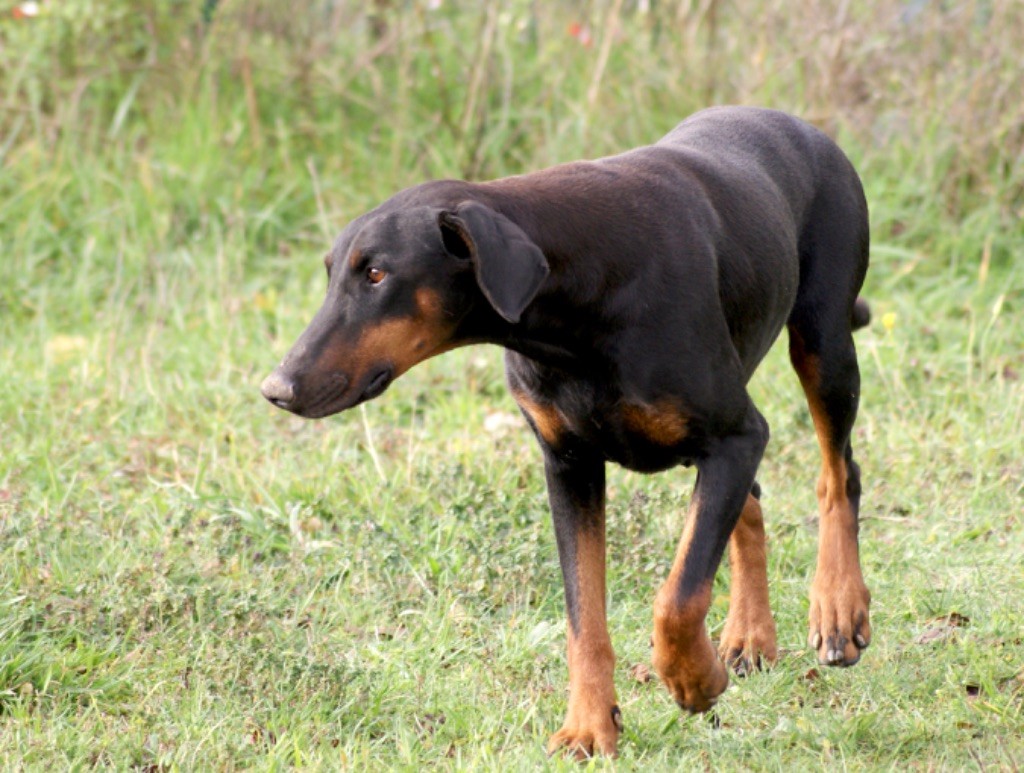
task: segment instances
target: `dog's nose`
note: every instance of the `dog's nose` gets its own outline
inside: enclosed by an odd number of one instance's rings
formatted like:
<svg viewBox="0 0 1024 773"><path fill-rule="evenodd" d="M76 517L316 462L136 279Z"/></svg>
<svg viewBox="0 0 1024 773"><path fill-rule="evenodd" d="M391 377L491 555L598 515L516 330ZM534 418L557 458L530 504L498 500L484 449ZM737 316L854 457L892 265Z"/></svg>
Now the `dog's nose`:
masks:
<svg viewBox="0 0 1024 773"><path fill-rule="evenodd" d="M290 408L295 400L295 392L294 383L274 370L261 384L261 393L265 398L279 408L286 409Z"/></svg>

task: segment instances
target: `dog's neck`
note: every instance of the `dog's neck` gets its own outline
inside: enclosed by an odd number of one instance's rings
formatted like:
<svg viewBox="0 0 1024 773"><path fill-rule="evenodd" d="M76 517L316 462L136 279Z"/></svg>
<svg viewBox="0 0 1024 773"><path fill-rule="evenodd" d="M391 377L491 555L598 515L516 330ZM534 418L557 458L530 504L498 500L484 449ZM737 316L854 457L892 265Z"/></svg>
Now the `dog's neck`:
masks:
<svg viewBox="0 0 1024 773"><path fill-rule="evenodd" d="M550 272L539 292L516 323L506 322L492 308L480 307L469 314L460 327L475 334L464 343L493 342L545 365L569 372L594 367L596 338L599 342L601 330L613 322L605 318L609 298L629 276L613 262L589 260L590 255L601 248L603 219L580 216L585 205L607 208L615 206L604 191L596 192L562 184L565 177L574 177L571 164L543 172L480 183L441 181L426 184L417 195L427 191L437 206L454 208L467 200L475 200L515 222L545 255Z"/></svg>

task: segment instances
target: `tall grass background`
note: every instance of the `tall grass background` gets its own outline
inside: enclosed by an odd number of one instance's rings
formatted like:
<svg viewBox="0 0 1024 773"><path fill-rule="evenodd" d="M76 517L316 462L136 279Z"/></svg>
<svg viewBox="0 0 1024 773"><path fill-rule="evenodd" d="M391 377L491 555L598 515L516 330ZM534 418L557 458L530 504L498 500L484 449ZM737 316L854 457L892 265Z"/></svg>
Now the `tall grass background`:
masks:
<svg viewBox="0 0 1024 773"><path fill-rule="evenodd" d="M0 641L0 754L12 768L115 766L154 770L254 767L561 767L541 751L564 706L561 595L537 452L503 389L499 351L467 349L424 364L367 407L319 424L290 419L263 404L255 389L318 305L324 288L320 258L344 223L403 187L435 177L491 178L649 143L697 108L720 103L759 104L798 113L837 138L862 173L872 212L872 265L865 290L876 319L858 338L865 388L855 444L864 468L864 563L875 601L876 642L856 670L820 673L803 644L806 591L814 561L816 449L798 385L780 351L771 354L750 388L774 428L762 471L775 603L784 655L778 668L730 688L719 706L720 727L682 718L657 684L643 681L651 595L668 568L693 476L610 475L611 619L626 724L619 767L1016 769L1024 760L1022 709L1024 550L1024 267L1024 4L1019 0L788 3L775 0L528 2L107 2L50 0L32 17L0 4ZM713 632L724 616L729 571L721 571L711 618Z"/></svg>

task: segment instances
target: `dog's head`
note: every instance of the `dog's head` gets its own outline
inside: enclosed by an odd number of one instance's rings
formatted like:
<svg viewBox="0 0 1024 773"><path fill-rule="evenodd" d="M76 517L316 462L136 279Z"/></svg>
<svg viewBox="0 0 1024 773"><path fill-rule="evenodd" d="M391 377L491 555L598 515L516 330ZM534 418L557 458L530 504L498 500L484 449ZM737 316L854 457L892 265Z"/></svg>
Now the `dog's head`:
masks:
<svg viewBox="0 0 1024 773"><path fill-rule="evenodd" d="M393 207L384 206L353 221L343 232L326 258L328 288L324 304L275 371L263 381L261 392L274 405L312 419L340 412L381 394L394 379L421 361L474 339L462 324L472 310L484 308L513 326L538 292L549 270L542 251L509 218L474 200L449 209L431 206Z"/></svg>

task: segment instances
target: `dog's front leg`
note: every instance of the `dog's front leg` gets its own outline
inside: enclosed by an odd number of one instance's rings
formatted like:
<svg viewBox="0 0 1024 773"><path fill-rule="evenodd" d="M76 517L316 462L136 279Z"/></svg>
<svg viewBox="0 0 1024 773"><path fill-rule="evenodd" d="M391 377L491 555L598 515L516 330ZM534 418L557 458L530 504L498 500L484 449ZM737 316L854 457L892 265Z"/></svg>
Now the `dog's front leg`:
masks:
<svg viewBox="0 0 1024 773"><path fill-rule="evenodd" d="M740 676L744 676L759 668L772 666L777 658L777 643L776 626L770 609L767 569L767 554L764 524L759 499L761 490L755 482L754 489L747 499L729 542L729 559L731 570L731 582L729 612L721 634L719 656Z"/></svg>
<svg viewBox="0 0 1024 773"><path fill-rule="evenodd" d="M653 665L679 706L691 712L707 711L728 685L728 676L706 631L705 618L710 606L713 579L727 543L747 500L768 437L767 424L751 404L739 433L714 441L706 457L697 462L698 475L686 524L669 577L658 593L654 607Z"/></svg>
<svg viewBox="0 0 1024 773"><path fill-rule="evenodd" d="M551 737L548 747L549 754L564 749L581 760L598 753L614 756L622 725L613 682L614 658L606 620L605 557L605 472L603 458L574 450L568 454L558 454L543 442L548 491L564 583L567 613L568 663L570 680L568 709L563 727Z"/></svg>

